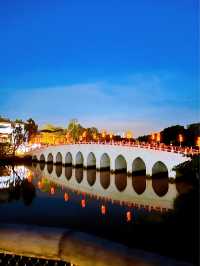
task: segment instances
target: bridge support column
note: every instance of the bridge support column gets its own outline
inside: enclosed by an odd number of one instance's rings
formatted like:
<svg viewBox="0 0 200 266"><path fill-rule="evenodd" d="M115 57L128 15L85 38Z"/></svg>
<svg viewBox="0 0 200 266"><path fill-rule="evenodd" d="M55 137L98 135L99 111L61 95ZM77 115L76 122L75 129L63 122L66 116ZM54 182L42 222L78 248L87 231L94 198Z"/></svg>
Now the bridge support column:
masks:
<svg viewBox="0 0 200 266"><path fill-rule="evenodd" d="M96 170L99 171L100 171L100 161L98 161L100 160L96 161Z"/></svg>

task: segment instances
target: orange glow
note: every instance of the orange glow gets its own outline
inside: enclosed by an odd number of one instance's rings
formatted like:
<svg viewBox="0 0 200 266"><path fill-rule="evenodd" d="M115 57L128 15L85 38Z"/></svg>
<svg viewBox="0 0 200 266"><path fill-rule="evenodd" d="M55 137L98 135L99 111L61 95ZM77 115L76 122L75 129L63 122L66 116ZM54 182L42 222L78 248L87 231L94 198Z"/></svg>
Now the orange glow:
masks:
<svg viewBox="0 0 200 266"><path fill-rule="evenodd" d="M68 201L69 199L69 197L68 193L65 192L64 195L64 201Z"/></svg>
<svg viewBox="0 0 200 266"><path fill-rule="evenodd" d="M157 133L156 137L156 141L159 142L160 142L160 133Z"/></svg>
<svg viewBox="0 0 200 266"><path fill-rule="evenodd" d="M93 138L95 141L97 137L95 133L93 134Z"/></svg>
<svg viewBox="0 0 200 266"><path fill-rule="evenodd" d="M82 141L83 139L82 135L81 137L80 135L79 140Z"/></svg>
<svg viewBox="0 0 200 266"><path fill-rule="evenodd" d="M152 140L155 140L155 134L152 134L151 136Z"/></svg>
<svg viewBox="0 0 200 266"><path fill-rule="evenodd" d="M85 208L86 206L86 202L84 198L83 200L82 198L81 203L82 208Z"/></svg>
<svg viewBox="0 0 200 266"><path fill-rule="evenodd" d="M200 146L200 137L197 137L197 139L196 143L199 148Z"/></svg>
<svg viewBox="0 0 200 266"><path fill-rule="evenodd" d="M50 191L51 195L54 195L55 193L55 188L53 187L52 186Z"/></svg>
<svg viewBox="0 0 200 266"><path fill-rule="evenodd" d="M101 206L101 211L102 215L105 215L106 213L106 206L104 205Z"/></svg>
<svg viewBox="0 0 200 266"><path fill-rule="evenodd" d="M110 133L110 139L114 138L113 137L113 133L111 131Z"/></svg>
<svg viewBox="0 0 200 266"><path fill-rule="evenodd" d="M183 142L183 138L182 134L179 134L179 142Z"/></svg>
<svg viewBox="0 0 200 266"><path fill-rule="evenodd" d="M87 134L87 131L84 131L82 135L83 138L86 138Z"/></svg>
<svg viewBox="0 0 200 266"><path fill-rule="evenodd" d="M131 213L132 212L128 211L126 213L126 218L127 222L130 222L132 218Z"/></svg>
<svg viewBox="0 0 200 266"><path fill-rule="evenodd" d="M37 181L39 182L36 184L38 184L38 188L41 189L42 185L41 181Z"/></svg>
<svg viewBox="0 0 200 266"><path fill-rule="evenodd" d="M106 130L102 130L102 134L101 132L102 138L104 138L106 137Z"/></svg>
<svg viewBox="0 0 200 266"><path fill-rule="evenodd" d="M134 136L133 135L131 131L127 131L126 134L126 138L130 139Z"/></svg>

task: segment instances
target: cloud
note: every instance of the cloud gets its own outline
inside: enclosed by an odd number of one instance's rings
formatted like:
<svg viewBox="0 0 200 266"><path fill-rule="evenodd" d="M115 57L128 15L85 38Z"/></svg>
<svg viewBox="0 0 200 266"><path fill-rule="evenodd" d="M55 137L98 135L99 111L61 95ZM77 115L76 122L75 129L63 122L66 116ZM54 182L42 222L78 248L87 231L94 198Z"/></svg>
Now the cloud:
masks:
<svg viewBox="0 0 200 266"><path fill-rule="evenodd" d="M4 101L0 107L1 114L14 118L18 117L24 119L32 117L41 124L50 122L65 126L69 119L74 117L78 119L87 126L95 125L100 128L105 128L117 132L121 132L129 129L134 131L136 135L147 133L153 130L160 130L164 126L178 123L187 124L197 119L197 102L195 89L189 91L179 84L177 76L160 74L139 74L132 75L125 79L123 79L119 82L108 82L104 81L93 83L76 84L65 86L59 86L29 89L4 91L1 95L4 95ZM174 90L173 82L178 87Z"/></svg>

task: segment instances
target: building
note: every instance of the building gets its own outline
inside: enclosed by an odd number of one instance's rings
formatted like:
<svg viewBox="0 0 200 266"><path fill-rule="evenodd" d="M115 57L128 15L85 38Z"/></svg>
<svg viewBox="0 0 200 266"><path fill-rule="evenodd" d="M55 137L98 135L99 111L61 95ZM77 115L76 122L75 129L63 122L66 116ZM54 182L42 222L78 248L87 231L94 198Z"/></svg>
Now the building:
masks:
<svg viewBox="0 0 200 266"><path fill-rule="evenodd" d="M11 143L12 139L12 135L13 131L12 123L11 122L3 121L1 122L0 120L0 143Z"/></svg>

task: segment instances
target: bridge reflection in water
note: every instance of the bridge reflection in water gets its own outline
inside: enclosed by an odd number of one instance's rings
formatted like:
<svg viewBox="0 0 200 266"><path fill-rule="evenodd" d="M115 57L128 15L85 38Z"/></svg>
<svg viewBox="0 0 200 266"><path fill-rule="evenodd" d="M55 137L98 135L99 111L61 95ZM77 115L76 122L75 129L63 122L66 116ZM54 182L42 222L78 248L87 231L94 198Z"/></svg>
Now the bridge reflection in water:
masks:
<svg viewBox="0 0 200 266"><path fill-rule="evenodd" d="M40 177L40 179L46 178L53 183L64 188L70 189L75 192L87 194L88 196L100 198L111 202L139 208L144 208L148 210L166 211L173 208L173 201L177 197L178 193L175 183L170 183L168 177L164 176L161 178L148 178L144 175L134 175L131 177L124 172L120 172L113 174L108 171L97 171L91 168L86 170L81 167L73 168L75 167L40 163L34 163L32 169L35 175Z"/></svg>

